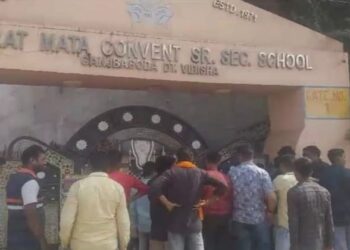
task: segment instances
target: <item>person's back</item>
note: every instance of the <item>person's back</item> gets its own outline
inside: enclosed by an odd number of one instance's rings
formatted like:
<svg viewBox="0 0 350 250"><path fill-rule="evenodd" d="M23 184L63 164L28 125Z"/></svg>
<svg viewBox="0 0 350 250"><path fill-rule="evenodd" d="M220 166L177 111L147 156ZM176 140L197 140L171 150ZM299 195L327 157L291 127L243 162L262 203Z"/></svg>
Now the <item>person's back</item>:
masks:
<svg viewBox="0 0 350 250"><path fill-rule="evenodd" d="M288 201L288 212L290 236L291 250L320 250L331 249L333 245L334 230L333 225L333 221L331 207L331 198L329 192L311 179L312 169L312 165L310 160L306 158L301 158L296 161L294 165L294 172L298 182L298 184L289 190L287 197Z"/></svg>
<svg viewBox="0 0 350 250"><path fill-rule="evenodd" d="M127 210L125 194L121 185L110 179L105 171L106 167L101 167L101 171L95 171L86 178L76 182L71 187L66 201L62 210L61 221L61 229L60 234L62 243L64 247L70 247L71 250L93 250L97 249L110 250L120 249L121 250L126 250L127 244L129 240L130 228L129 216ZM95 159L93 165L103 164L108 165L104 155L96 154Z"/></svg>
<svg viewBox="0 0 350 250"><path fill-rule="evenodd" d="M234 199L233 204L233 219L239 222L250 224L256 224L264 222L266 215L266 205L265 200L266 192L273 191L270 178L266 171L258 167L252 162L246 162L236 167L232 167L229 173L232 181L233 189L233 195Z"/></svg>
<svg viewBox="0 0 350 250"><path fill-rule="evenodd" d="M205 215L230 215L232 212L232 202L233 198L232 191L232 184L230 178L224 174L217 170L207 170L208 175L213 178L216 179L221 182L226 186L227 186L228 190L225 195L224 195L219 199L213 203L208 205L204 207L204 211ZM204 199L208 199L212 196L214 188L212 187L205 187L204 192Z"/></svg>
<svg viewBox="0 0 350 250"><path fill-rule="evenodd" d="M167 193L168 199L177 204L182 205L174 210L169 218L169 230L173 232L180 233L185 233L193 231L201 230L201 225L198 215L198 211L193 209L194 205L200 201L202 190L204 184L204 180L205 172L197 168L186 169L188 168L176 167L167 171L164 176L167 178L167 176L172 176L170 184L169 182Z"/></svg>
<svg viewBox="0 0 350 250"><path fill-rule="evenodd" d="M231 225L232 234L235 239L235 248L242 250L254 250L252 249L266 250L270 249L270 240L268 220L272 215L276 206L276 198L270 177L268 173L264 169L260 168L253 163L254 151L252 147L248 145L244 145L237 148L237 152L241 163L239 166L233 166L229 173L232 182L233 190L233 213Z"/></svg>
<svg viewBox="0 0 350 250"><path fill-rule="evenodd" d="M312 181L307 181L292 188L291 188L288 195L294 198L298 206L297 208L299 212L298 216L298 220L303 223L299 223L298 232L299 241L301 244L298 250L307 249L323 250L324 242L324 235L326 235L327 228L326 221L329 220L325 217L329 214L330 195L329 192L318 184ZM289 217L293 222L293 215Z"/></svg>
<svg viewBox="0 0 350 250"><path fill-rule="evenodd" d="M328 151L328 157L332 165L328 168L326 170L320 179L320 184L324 187L330 192L331 196L332 207L333 217L335 228L335 250L350 249L350 180L350 170L345 168L346 163L345 158L345 151L339 148L335 148Z"/></svg>
<svg viewBox="0 0 350 250"><path fill-rule="evenodd" d="M74 250L74 240L79 241L79 244L85 242L87 246L95 245L103 249L104 245L108 246L109 245L115 243L117 233L116 220L121 218L116 218L116 211L122 202L123 195L122 194L123 190L122 187L113 181L107 178L100 178L102 177L107 177L99 173L95 173L84 179L77 182L73 188L76 192L77 198L79 205L77 212L76 225L74 228L72 236L73 241L71 246ZM105 237L97 238L102 235Z"/></svg>

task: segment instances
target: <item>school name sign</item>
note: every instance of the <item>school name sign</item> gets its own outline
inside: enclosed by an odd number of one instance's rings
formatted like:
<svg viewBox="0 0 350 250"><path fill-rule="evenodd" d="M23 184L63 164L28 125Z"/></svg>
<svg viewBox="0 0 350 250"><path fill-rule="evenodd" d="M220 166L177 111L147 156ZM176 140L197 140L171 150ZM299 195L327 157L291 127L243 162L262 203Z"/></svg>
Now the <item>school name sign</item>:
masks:
<svg viewBox="0 0 350 250"><path fill-rule="evenodd" d="M99 35L99 40L94 37L93 41L83 33L45 31L32 33L25 30L17 30L13 29L5 30L0 30L0 50L12 50L23 51L27 50L26 41L34 38L37 42L35 52L53 54L63 54L78 57L81 65L85 67L98 68L104 68L112 70L124 69L141 71L160 72L172 74L180 74L206 76L214 77L220 75L223 71L232 68L246 68L267 69L273 71L309 71L313 70L313 62L309 55L300 53L298 54L281 51L269 51L271 50L257 51L247 50L234 47L211 44L200 44L188 47L174 42L165 42L161 39L152 39L114 35Z"/></svg>

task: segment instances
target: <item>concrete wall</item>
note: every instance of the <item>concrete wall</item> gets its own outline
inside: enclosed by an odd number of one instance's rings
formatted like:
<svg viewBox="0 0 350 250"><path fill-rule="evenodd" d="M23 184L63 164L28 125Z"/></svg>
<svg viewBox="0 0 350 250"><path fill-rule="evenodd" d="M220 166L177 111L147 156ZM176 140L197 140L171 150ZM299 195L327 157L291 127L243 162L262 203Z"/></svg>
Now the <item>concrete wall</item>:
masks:
<svg viewBox="0 0 350 250"><path fill-rule="evenodd" d="M0 85L0 98L1 102L0 113L0 150L18 136L26 135L35 137L47 143L54 141L60 144L65 144L70 137L83 125L96 116L110 109L128 105L144 105L163 109L181 118L193 126L203 137L210 147L220 147L230 142L236 131L250 125L267 119L267 102L265 97L227 94L197 94L169 91L126 91L120 90L44 87Z"/></svg>

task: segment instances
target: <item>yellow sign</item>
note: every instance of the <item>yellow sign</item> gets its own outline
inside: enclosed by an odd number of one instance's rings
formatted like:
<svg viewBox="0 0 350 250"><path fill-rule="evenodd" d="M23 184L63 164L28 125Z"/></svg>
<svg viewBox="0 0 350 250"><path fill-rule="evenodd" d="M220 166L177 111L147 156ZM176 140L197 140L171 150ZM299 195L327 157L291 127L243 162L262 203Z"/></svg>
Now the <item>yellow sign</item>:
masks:
<svg viewBox="0 0 350 250"><path fill-rule="evenodd" d="M349 88L305 88L305 99L306 113L306 117L311 118L324 118L343 119L350 118L350 95Z"/></svg>

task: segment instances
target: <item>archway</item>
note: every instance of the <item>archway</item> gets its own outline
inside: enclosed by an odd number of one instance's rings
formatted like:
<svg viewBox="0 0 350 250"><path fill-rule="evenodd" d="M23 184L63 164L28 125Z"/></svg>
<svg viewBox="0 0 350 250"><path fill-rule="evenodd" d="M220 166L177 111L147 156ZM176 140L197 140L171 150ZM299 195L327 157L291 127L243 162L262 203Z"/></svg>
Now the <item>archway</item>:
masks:
<svg viewBox="0 0 350 250"><path fill-rule="evenodd" d="M110 110L97 116L84 125L81 129L74 134L67 143L65 148L81 159L86 159L89 153L94 150L98 144L102 141L112 137L117 134L122 135L119 139L124 141L128 139L151 140L157 143L167 145L172 144L175 148L181 146L189 148L193 151L196 156L200 155L207 149L207 145L205 141L202 137L193 127L183 120L163 110L156 108L144 106L125 106Z"/></svg>

